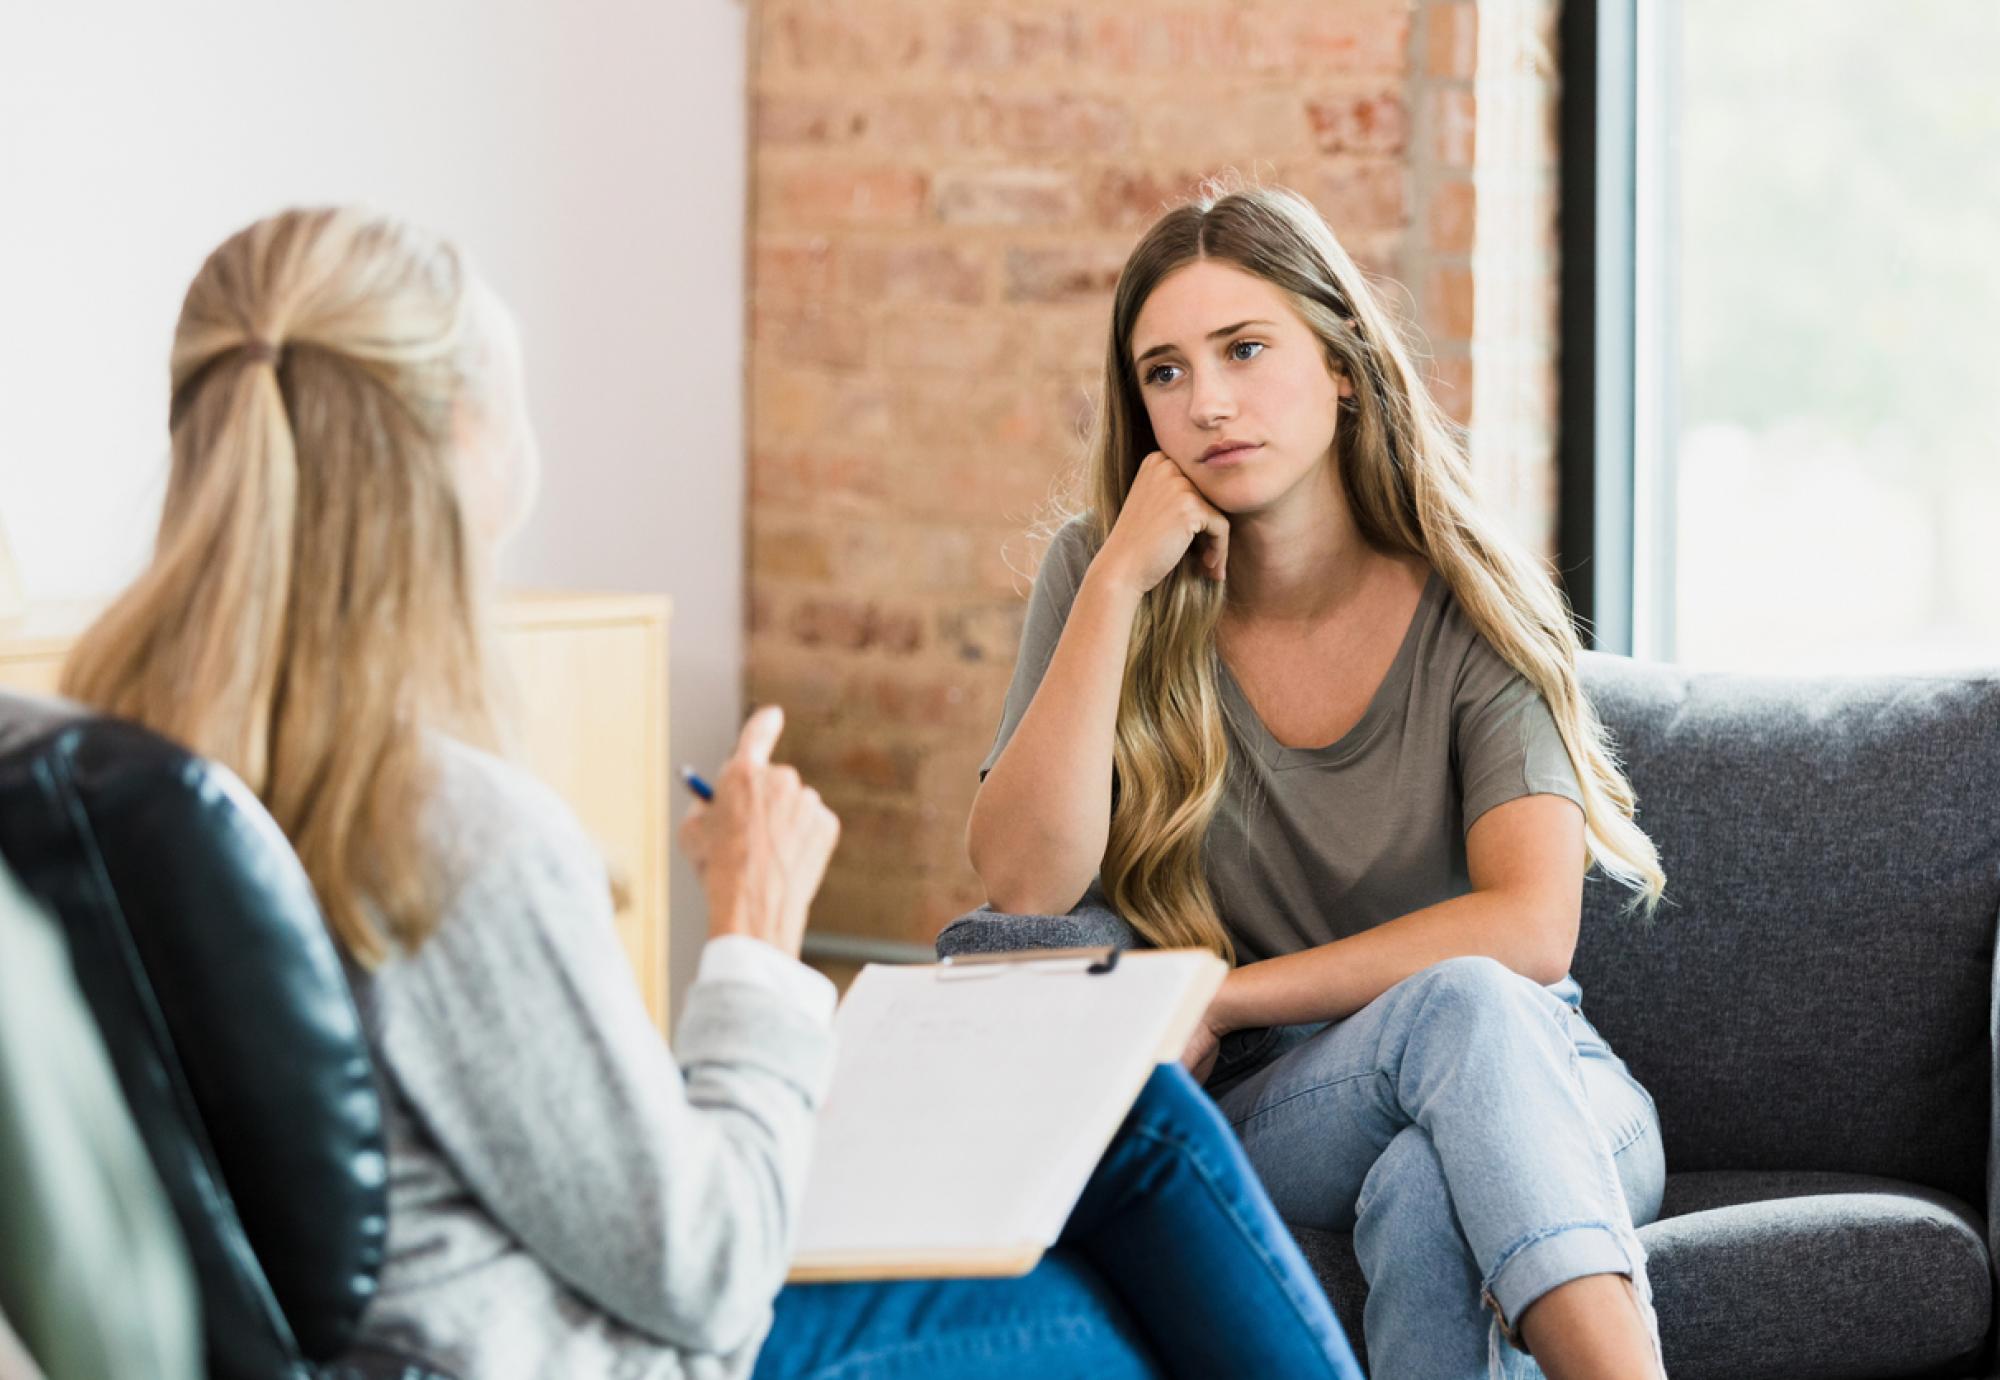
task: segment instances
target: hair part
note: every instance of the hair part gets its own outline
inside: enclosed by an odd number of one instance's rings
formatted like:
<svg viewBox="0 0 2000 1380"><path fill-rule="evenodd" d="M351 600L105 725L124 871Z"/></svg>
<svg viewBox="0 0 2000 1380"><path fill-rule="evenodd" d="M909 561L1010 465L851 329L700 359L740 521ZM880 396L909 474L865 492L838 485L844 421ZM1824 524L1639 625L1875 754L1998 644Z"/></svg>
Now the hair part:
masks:
<svg viewBox="0 0 2000 1380"><path fill-rule="evenodd" d="M306 866L336 940L364 968L425 940L439 919L436 878L419 822L432 778L425 731L440 728L486 746L497 738L488 672L481 544L469 521L454 433L462 403L477 399L482 360L471 272L455 247L381 215L348 208L287 211L247 227L215 249L189 286L171 354L171 473L151 564L78 641L62 672L64 694L139 722L234 770L268 807Z"/></svg>
<svg viewBox="0 0 2000 1380"><path fill-rule="evenodd" d="M1279 288L1325 347L1327 365L1350 380L1354 395L1341 401L1332 454L1344 495L1365 539L1381 550L1419 555L1441 574L1479 633L1544 696L1581 785L1589 859L1636 894L1629 906L1653 914L1666 885L1654 845L1634 821L1635 795L1619 767L1608 733L1581 690L1575 665L1581 649L1569 608L1545 564L1534 560L1481 512L1474 500L1464 434L1431 399L1396 323L1321 215L1298 194L1275 186L1212 191L1163 215L1131 252L1114 292L1102 391L1088 446L1088 508L1098 545L1109 536L1143 459L1157 447L1129 352L1138 314L1164 277L1200 259L1231 264ZM1160 946L1204 946L1233 961L1233 947L1207 884L1201 849L1225 786L1230 757L1220 695L1216 630L1224 610L1224 584L1206 574L1194 550L1140 602L1124 673L1115 730L1113 811L1101 873L1108 899L1145 938Z"/></svg>

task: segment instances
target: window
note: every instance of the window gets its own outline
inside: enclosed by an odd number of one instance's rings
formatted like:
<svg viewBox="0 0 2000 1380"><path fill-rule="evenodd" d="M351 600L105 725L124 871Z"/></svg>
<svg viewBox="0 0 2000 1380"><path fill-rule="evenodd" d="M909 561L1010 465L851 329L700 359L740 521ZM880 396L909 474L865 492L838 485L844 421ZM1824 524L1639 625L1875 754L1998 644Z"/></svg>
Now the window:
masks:
<svg viewBox="0 0 2000 1380"><path fill-rule="evenodd" d="M1696 665L1783 672L1914 671L2000 662L2000 160L2000 92L1987 67L2000 45L2000 6L1940 0L1884 8L1775 0L1748 7L1714 0L1604 0L1571 8L1591 12L1596 95L1588 191L1598 212L1586 250L1593 271L1591 450L1571 435L1566 364L1566 488L1591 502L1596 531L1565 519L1565 569L1586 549L1599 645ZM1576 81L1585 50L1566 47L1567 78ZM1580 192L1566 174L1565 212ZM1578 246L1566 213L1565 250ZM1565 330L1580 309L1566 297Z"/></svg>

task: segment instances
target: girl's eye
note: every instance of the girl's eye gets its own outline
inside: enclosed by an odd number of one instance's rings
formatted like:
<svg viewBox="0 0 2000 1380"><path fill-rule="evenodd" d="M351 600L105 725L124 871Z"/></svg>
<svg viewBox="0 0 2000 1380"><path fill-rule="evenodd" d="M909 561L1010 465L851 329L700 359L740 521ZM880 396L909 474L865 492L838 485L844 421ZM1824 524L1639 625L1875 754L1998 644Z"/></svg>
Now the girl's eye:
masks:
<svg viewBox="0 0 2000 1380"><path fill-rule="evenodd" d="M1229 357L1235 360L1242 361L1250 359L1265 348L1264 342L1245 339L1233 342L1229 348Z"/></svg>
<svg viewBox="0 0 2000 1380"><path fill-rule="evenodd" d="M1144 382L1148 384L1170 384L1173 380L1172 376L1178 375L1178 367L1166 364L1161 364L1153 367L1145 376Z"/></svg>

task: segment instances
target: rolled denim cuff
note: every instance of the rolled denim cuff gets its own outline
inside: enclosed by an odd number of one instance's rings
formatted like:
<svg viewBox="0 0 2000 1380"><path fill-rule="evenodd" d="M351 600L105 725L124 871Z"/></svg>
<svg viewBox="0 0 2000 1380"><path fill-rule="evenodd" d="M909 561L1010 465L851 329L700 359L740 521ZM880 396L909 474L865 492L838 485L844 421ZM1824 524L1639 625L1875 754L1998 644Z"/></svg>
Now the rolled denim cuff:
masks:
<svg viewBox="0 0 2000 1380"><path fill-rule="evenodd" d="M1617 1274L1638 1278L1643 1266L1643 1250L1629 1229L1598 1222L1578 1222L1532 1237L1505 1256L1483 1287L1484 1302L1496 1312L1504 1335L1516 1348L1525 1351L1518 1336L1518 1320L1528 1307L1549 1291L1573 1280L1596 1274Z"/></svg>

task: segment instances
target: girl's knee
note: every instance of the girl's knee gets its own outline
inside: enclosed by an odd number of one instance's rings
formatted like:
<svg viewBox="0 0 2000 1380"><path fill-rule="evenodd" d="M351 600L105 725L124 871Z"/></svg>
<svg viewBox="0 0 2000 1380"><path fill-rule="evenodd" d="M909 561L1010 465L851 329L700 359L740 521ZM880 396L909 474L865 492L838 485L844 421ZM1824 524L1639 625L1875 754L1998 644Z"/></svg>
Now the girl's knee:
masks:
<svg viewBox="0 0 2000 1380"><path fill-rule="evenodd" d="M1443 960L1416 973L1404 983L1413 995L1422 998L1426 1004L1459 1007L1475 1012L1532 1013L1543 1020L1559 1001L1543 987L1493 958L1479 955L1464 955Z"/></svg>

